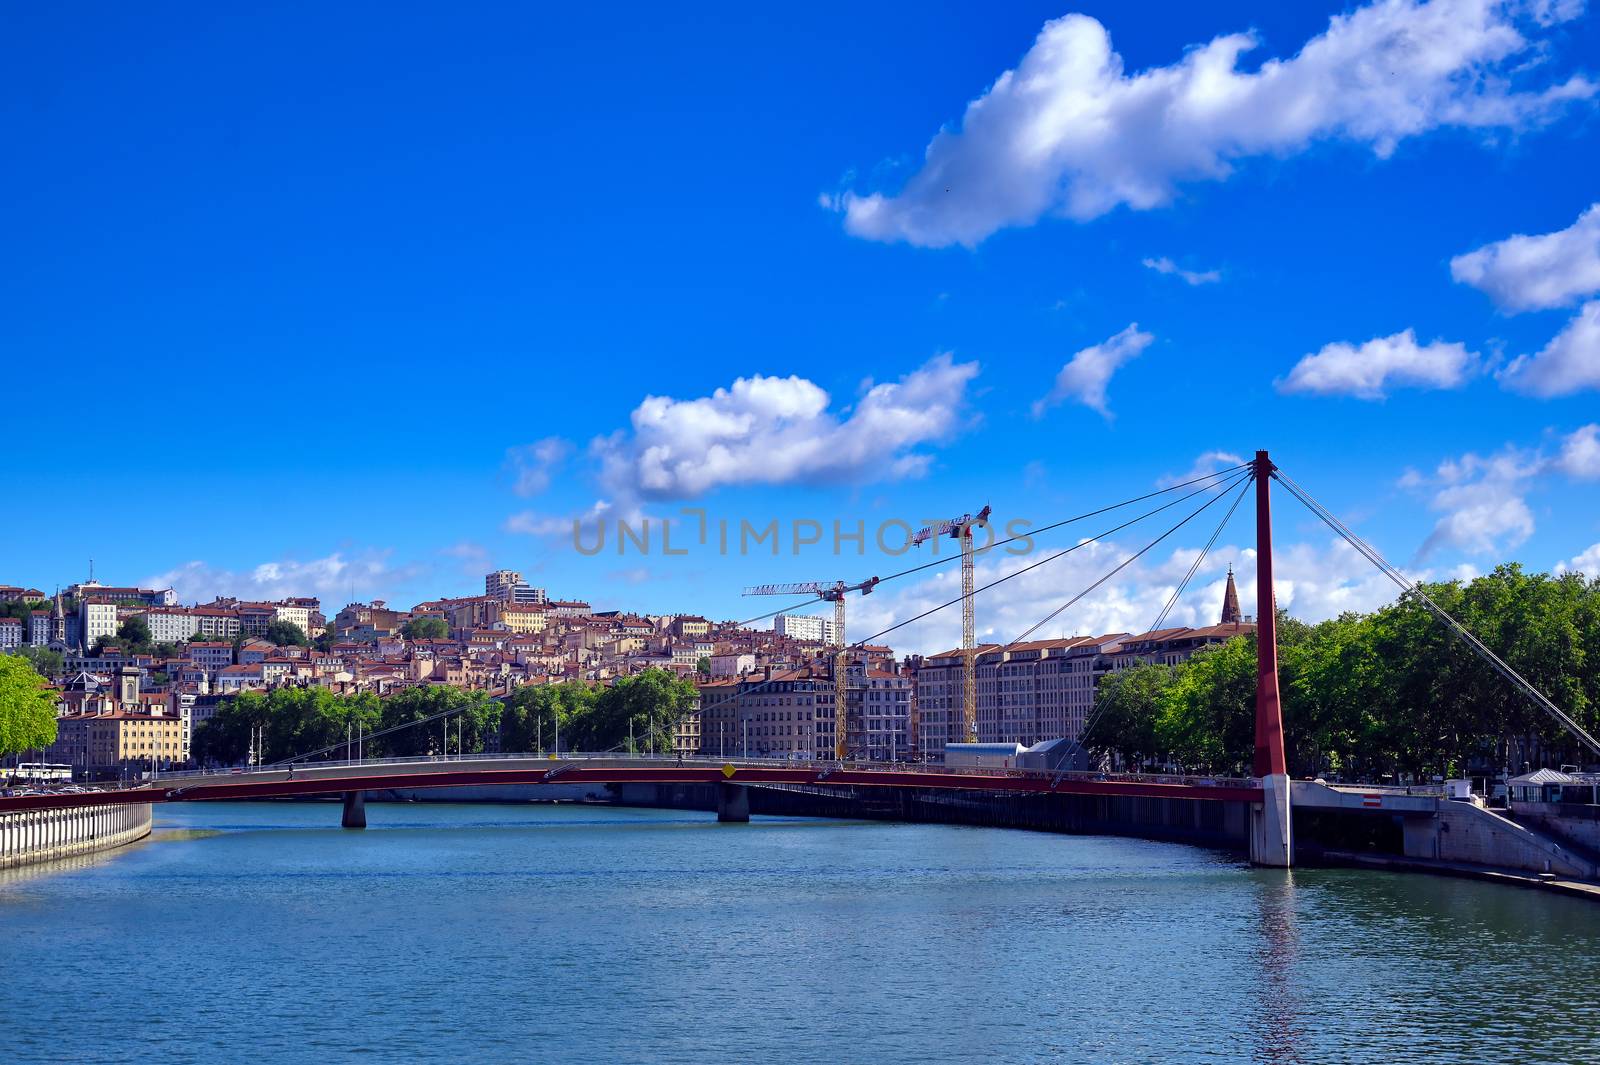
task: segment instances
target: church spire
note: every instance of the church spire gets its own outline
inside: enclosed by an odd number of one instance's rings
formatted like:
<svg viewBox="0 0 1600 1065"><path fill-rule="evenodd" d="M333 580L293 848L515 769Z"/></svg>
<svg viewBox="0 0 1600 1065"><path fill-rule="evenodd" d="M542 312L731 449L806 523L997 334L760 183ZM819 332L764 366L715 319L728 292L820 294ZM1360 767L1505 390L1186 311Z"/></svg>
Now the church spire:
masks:
<svg viewBox="0 0 1600 1065"><path fill-rule="evenodd" d="M1232 624L1239 624L1242 619L1237 591L1231 563L1228 568L1227 579L1221 614L1220 623L1225 625Z"/></svg>

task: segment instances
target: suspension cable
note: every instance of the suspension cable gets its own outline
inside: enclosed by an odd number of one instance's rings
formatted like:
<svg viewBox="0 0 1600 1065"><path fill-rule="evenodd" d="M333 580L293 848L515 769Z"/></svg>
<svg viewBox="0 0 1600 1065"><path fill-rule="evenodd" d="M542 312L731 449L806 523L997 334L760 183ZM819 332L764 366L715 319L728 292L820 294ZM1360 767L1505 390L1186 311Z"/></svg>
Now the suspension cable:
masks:
<svg viewBox="0 0 1600 1065"><path fill-rule="evenodd" d="M1411 593L1492 669L1555 720L1581 743L1595 753L1600 755L1600 742L1500 657L1428 595L1422 584L1412 581L1385 559L1377 550L1356 534L1280 469L1274 475L1290 493L1403 591Z"/></svg>
<svg viewBox="0 0 1600 1065"><path fill-rule="evenodd" d="M1205 481L1201 488L1158 506L1112 528L1085 539L1074 545L974 590L975 595L1117 532L1162 511L1216 488L1222 489L1202 510L1241 482L1250 480L1251 463L1240 465L1175 484L1163 489L1112 505L1087 512L1034 530L1034 534L1044 532L1141 501L1157 497ZM851 644L847 649L859 650L872 641L960 602L965 597L957 597ZM724 697L709 705L701 706L700 713L719 708L737 700L740 696L753 694L764 690L776 681L769 679ZM886 581L960 559L960 554L920 565L880 579ZM989 551L1024 537L1013 537L987 546L982 550ZM1162 538L1175 530L1169 529Z"/></svg>
<svg viewBox="0 0 1600 1065"><path fill-rule="evenodd" d="M994 580L973 590L975 595L1040 567L1122 530L1146 518L1218 487L1218 483L1212 483L1083 540L1078 543ZM856 642L853 646L858 647L961 602L965 596L958 596ZM1220 498L1250 474L1244 473L1225 483L1214 498Z"/></svg>
<svg viewBox="0 0 1600 1065"><path fill-rule="evenodd" d="M1216 486L1237 472L1251 468L1252 463L1241 463L1173 484L1151 492L1053 522L1023 534L1004 538L976 549L975 554L981 554L1085 520L1197 484L1208 481L1208 487ZM960 552L942 558L938 558L880 577L878 583L884 583L956 561L961 558ZM736 627L743 627L826 600L819 595L806 600L738 622Z"/></svg>
<svg viewBox="0 0 1600 1065"><path fill-rule="evenodd" d="M1254 480L1253 472L1246 480L1240 491L1208 541L1175 590L1152 625L1145 631L1154 632L1160 629L1192 578L1202 565L1205 558L1231 519ZM1078 733L1077 746L1083 748L1082 738L1087 736L1098 722L1104 710L1104 704L1097 699Z"/></svg>
<svg viewBox="0 0 1600 1065"><path fill-rule="evenodd" d="M1116 575L1225 496L1235 484L1231 484L1201 506L1138 551L1133 554L1000 649L1004 651L1024 641L1029 636ZM1243 496L1253 475L1245 474L1240 480L1246 483L1235 500L1234 508ZM1234 509L1230 508L1227 515L1231 516Z"/></svg>
<svg viewBox="0 0 1600 1065"><path fill-rule="evenodd" d="M1202 487L1008 575L975 590L976 594L1130 526L1146 518L1226 483L1224 492L1240 482L1237 474L1251 468L1251 463L1242 463L1192 478L1137 496L1042 526L1025 534L1005 538L981 548L979 554L1134 504L1162 496L1199 483ZM819 595L737 622L736 626L741 628L824 601L824 597ZM459 712L459 708L436 713L427 717L364 735L363 741L433 722ZM894 580L961 559L959 554L953 554L883 576L878 583ZM961 601L959 597L850 645L857 650L871 641ZM290 764L333 752L347 744L339 743L276 762L272 766ZM702 713L763 689L775 682L768 680L700 709Z"/></svg>
<svg viewBox="0 0 1600 1065"><path fill-rule="evenodd" d="M1160 628L1176 605L1191 580L1202 565L1205 559L1236 511L1254 478L1252 475L1247 481L1208 541L1170 597L1154 622L1147 631L1154 631Z"/></svg>

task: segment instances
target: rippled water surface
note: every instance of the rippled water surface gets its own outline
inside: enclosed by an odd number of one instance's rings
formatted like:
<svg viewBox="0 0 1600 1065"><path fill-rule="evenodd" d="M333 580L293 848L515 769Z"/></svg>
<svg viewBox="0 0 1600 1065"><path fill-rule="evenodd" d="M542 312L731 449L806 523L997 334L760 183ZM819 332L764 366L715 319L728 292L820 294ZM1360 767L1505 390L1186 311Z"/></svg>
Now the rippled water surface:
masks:
<svg viewBox="0 0 1600 1065"><path fill-rule="evenodd" d="M704 814L566 806L370 805L368 831L340 831L332 804L197 805L159 809L156 838L113 855L0 875L0 1008L9 1060L80 1062L350 1061L845 1062L1009 1061L1600 1062L1600 906L1513 888L1428 877L1349 871L1264 872L1212 852L1165 844L955 827L770 819L720 826Z"/></svg>

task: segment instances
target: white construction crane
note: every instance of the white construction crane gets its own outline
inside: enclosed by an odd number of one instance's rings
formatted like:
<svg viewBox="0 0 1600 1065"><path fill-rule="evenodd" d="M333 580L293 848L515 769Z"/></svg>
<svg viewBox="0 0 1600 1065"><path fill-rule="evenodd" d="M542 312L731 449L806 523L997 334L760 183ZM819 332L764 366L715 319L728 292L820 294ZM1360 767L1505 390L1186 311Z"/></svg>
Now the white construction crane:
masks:
<svg viewBox="0 0 1600 1065"><path fill-rule="evenodd" d="M975 665L976 655L974 597L974 561L975 553L972 530L975 526L987 527L992 508L986 504L976 515L970 513L934 524L919 531L912 539L915 546L945 534L960 541L962 553L962 640L963 676L962 699L962 735L965 742L977 742Z"/></svg>
<svg viewBox="0 0 1600 1065"><path fill-rule="evenodd" d="M848 757L847 700L845 634L846 617L845 598L848 592L857 591L864 595L869 594L880 580L877 576L858 583L848 584L842 581L826 582L804 582L758 585L744 589L744 595L790 595L811 594L834 604L835 622L834 628L835 734L835 756L842 761Z"/></svg>

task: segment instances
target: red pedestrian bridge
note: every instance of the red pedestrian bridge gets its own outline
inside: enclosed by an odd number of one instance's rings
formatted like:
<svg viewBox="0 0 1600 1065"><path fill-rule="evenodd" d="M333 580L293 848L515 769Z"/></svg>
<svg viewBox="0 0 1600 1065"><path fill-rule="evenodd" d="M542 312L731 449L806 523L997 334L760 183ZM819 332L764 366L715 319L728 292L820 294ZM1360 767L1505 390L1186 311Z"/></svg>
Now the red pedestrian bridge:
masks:
<svg viewBox="0 0 1600 1065"><path fill-rule="evenodd" d="M686 758L564 753L556 755L493 755L405 758L306 764L174 774L143 782L139 787L81 793L0 797L0 811L46 809L104 804L242 800L344 795L346 826L364 826L364 794L374 791L477 786L676 784L719 786L719 817L725 820L748 820L747 786L794 785L831 789L920 788L976 792L1164 798L1255 803L1263 801L1259 781L1202 777L1112 774L981 767L948 767L893 763L801 762L771 760Z"/></svg>

